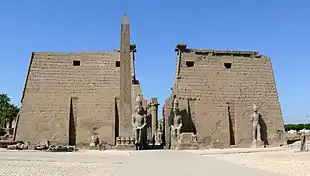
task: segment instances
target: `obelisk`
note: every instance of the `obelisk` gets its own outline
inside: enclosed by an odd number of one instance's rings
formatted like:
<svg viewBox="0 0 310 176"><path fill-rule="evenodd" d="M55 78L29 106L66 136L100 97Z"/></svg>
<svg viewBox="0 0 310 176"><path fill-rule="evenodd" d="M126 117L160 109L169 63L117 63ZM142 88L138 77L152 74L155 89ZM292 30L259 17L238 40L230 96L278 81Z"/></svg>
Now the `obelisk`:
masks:
<svg viewBox="0 0 310 176"><path fill-rule="evenodd" d="M132 136L132 125L131 118L132 120L131 92L131 81L132 83L131 76L131 69L130 48L130 32L128 20L126 15L124 15L121 26L121 36L120 57L120 118L119 135L122 137L127 137Z"/></svg>

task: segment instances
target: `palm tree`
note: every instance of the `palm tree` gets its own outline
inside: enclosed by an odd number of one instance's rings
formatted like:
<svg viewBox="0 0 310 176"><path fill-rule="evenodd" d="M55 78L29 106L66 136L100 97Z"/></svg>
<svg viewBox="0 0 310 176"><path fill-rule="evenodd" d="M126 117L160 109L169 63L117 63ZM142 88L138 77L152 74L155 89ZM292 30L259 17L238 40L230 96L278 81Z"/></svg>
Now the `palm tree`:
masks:
<svg viewBox="0 0 310 176"><path fill-rule="evenodd" d="M7 94L0 94L0 128L2 127L3 129L8 122L12 122L16 117L19 111L19 108L9 102L11 101Z"/></svg>

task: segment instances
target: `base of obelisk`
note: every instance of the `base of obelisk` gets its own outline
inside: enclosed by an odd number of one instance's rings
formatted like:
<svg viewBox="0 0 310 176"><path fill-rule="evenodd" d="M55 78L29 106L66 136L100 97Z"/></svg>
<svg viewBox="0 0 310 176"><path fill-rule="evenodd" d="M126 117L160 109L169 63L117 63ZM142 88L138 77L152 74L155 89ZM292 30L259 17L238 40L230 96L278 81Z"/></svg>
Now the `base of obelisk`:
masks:
<svg viewBox="0 0 310 176"><path fill-rule="evenodd" d="M117 145L114 147L113 148L113 149L120 150L136 150L136 146L133 144L125 144L123 145Z"/></svg>
<svg viewBox="0 0 310 176"><path fill-rule="evenodd" d="M265 148L265 145L263 141L259 140L256 140L252 142L251 147L252 148Z"/></svg>

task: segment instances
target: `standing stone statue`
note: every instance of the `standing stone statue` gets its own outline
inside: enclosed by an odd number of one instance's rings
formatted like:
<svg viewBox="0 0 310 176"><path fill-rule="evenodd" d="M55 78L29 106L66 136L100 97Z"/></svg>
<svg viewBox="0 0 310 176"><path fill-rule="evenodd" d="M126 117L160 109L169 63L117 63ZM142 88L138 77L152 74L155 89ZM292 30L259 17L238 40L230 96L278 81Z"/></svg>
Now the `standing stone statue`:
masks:
<svg viewBox="0 0 310 176"><path fill-rule="evenodd" d="M163 130L162 123L159 123L158 126L157 131L157 135L156 139L157 143L162 144L162 138Z"/></svg>
<svg viewBox="0 0 310 176"><path fill-rule="evenodd" d="M179 112L179 108L178 105L179 105L177 97L175 97L173 104L173 110L174 116L173 125L171 125L173 139L174 138L176 141L180 139L180 132L182 125L182 118Z"/></svg>
<svg viewBox="0 0 310 176"><path fill-rule="evenodd" d="M252 132L253 141L258 141L256 140L260 141L261 139L260 126L259 121L260 115L259 115L257 106L254 103L253 107L253 111L254 111L251 115L251 119L253 127Z"/></svg>
<svg viewBox="0 0 310 176"><path fill-rule="evenodd" d="M143 131L146 125L146 116L144 112L143 106L142 105L142 101L140 95L138 95L136 99L135 113L133 114L132 119L132 124L134 132L135 140L135 144L138 150L140 148L144 141L143 140Z"/></svg>

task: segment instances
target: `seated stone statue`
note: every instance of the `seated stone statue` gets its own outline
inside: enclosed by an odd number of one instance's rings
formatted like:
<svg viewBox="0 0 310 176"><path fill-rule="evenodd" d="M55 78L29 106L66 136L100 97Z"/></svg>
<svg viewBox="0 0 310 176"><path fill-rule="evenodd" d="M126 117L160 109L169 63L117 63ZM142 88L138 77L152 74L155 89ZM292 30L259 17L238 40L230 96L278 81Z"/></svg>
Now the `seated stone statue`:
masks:
<svg viewBox="0 0 310 176"><path fill-rule="evenodd" d="M143 135L143 131L146 125L146 116L144 112L143 106L142 105L142 101L140 95L138 95L136 99L135 113L132 116L132 124L134 132L135 140L135 145L139 146L143 144L144 141L141 140L143 140L142 135Z"/></svg>
<svg viewBox="0 0 310 176"><path fill-rule="evenodd" d="M179 112L178 101L177 96L174 100L173 113L174 113L173 124L172 126L171 124L172 136L175 140L179 140L180 138L180 131L182 127L182 118Z"/></svg>

